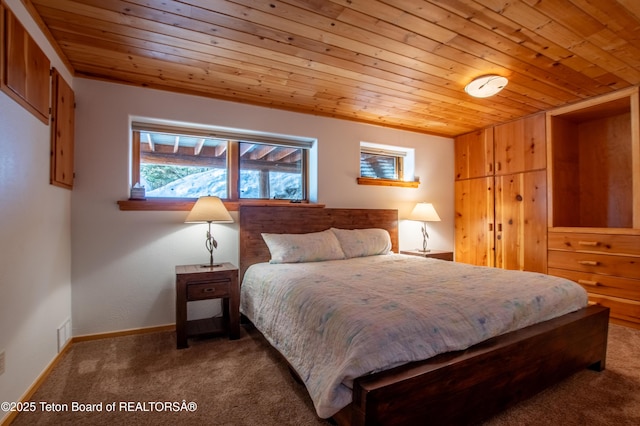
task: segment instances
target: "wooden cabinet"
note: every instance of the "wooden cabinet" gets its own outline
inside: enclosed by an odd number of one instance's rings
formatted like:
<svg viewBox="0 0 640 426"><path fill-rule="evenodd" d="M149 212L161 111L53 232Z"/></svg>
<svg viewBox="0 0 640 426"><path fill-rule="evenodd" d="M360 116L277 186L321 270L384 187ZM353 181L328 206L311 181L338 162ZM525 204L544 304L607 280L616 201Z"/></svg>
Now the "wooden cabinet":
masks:
<svg viewBox="0 0 640 426"><path fill-rule="evenodd" d="M496 176L534 170L546 169L546 159L545 115L543 113L527 117L523 119L499 125L494 127L495 155L495 163L494 167Z"/></svg>
<svg viewBox="0 0 640 426"><path fill-rule="evenodd" d="M484 145L489 138L477 132L456 138L456 160L455 209L456 261L480 265L540 272L546 272L547 231L546 176L545 168L546 154L544 139L545 131L544 114L539 114L487 130L485 134L492 134L493 149L469 148L470 144ZM464 153L483 152L478 156L485 162L489 151L495 156L494 164L486 169L493 171L486 178L463 178L473 174L470 169L471 159L464 156Z"/></svg>
<svg viewBox="0 0 640 426"><path fill-rule="evenodd" d="M495 236L496 259L495 266L506 269L546 272L547 268L547 235L546 216L547 212L546 193L546 170L541 170L505 175L495 177L495 225L496 229Z"/></svg>
<svg viewBox="0 0 640 426"><path fill-rule="evenodd" d="M495 266L494 245L494 196L493 177L458 180L455 183L455 261L484 266Z"/></svg>
<svg viewBox="0 0 640 426"><path fill-rule="evenodd" d="M74 112L75 104L74 93L55 68L50 70L50 61L10 10L2 4L0 8L0 86L1 90L50 127L51 135L50 183L72 190L74 174ZM51 113L51 122L48 121Z"/></svg>
<svg viewBox="0 0 640 426"><path fill-rule="evenodd" d="M575 281L584 287L588 292L590 301L611 308L610 316L613 322L640 328L640 231L618 231L607 233L578 229L565 228L564 230L555 229L549 231L548 273Z"/></svg>
<svg viewBox="0 0 640 426"><path fill-rule="evenodd" d="M175 267L176 277L176 331L177 349L188 347L188 337L214 335L227 331L230 339L238 339L240 335L240 315L239 311L240 291L238 279L238 268L230 263L223 263L212 267L199 265L180 265ZM188 320L187 309L188 302L215 299L222 299L223 313L221 317L215 317L193 320Z"/></svg>
<svg viewBox="0 0 640 426"><path fill-rule="evenodd" d="M549 200L548 213L549 234L548 273L570 279L580 284L588 291L590 302L610 307L612 321L640 329L640 103L638 88L635 87L547 112L547 136Z"/></svg>
<svg viewBox="0 0 640 426"><path fill-rule="evenodd" d="M1 87L4 92L46 124L49 124L49 88L50 62L48 58L31 37L12 12L6 7L1 7L2 21L2 70Z"/></svg>
<svg viewBox="0 0 640 426"><path fill-rule="evenodd" d="M489 176L493 175L493 128L488 128L479 130L457 137L455 141L455 157L456 179L464 179Z"/></svg>
<svg viewBox="0 0 640 426"><path fill-rule="evenodd" d="M73 91L55 68L52 70L52 96L51 133L51 142L50 183L54 185L69 189L72 189L74 176L74 131L75 99Z"/></svg>

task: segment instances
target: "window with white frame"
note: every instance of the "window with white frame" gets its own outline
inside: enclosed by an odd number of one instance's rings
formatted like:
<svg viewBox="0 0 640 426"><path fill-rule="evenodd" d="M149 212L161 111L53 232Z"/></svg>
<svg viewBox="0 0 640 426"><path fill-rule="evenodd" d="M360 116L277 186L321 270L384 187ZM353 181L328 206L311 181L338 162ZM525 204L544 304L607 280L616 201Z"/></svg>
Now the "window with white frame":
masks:
<svg viewBox="0 0 640 426"><path fill-rule="evenodd" d="M132 185L138 184L145 187L147 198L195 198L205 195L214 195L226 200L261 199L307 200L307 174L308 152L314 142L310 139L275 136L250 132L180 127L134 122L132 126Z"/></svg>
<svg viewBox="0 0 640 426"><path fill-rule="evenodd" d="M392 146L361 142L360 147L360 176L364 178L384 179L391 180L403 181L408 178L413 179L413 177L408 175L413 173L413 168L412 164L413 158L412 154L413 150Z"/></svg>

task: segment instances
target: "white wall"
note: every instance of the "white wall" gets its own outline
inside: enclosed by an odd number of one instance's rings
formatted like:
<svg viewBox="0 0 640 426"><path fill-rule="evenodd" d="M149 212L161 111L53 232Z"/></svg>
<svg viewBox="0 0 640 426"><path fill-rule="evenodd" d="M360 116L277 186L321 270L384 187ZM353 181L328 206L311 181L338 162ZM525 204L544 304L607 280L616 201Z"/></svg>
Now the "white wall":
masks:
<svg viewBox="0 0 640 426"><path fill-rule="evenodd" d="M50 128L0 91L0 351L5 351L5 373L0 376L0 401L18 401L58 353L57 328L71 317L71 191L49 185ZM72 84L70 75L31 19L19 0L8 0L8 5L67 81ZM0 421L7 413L0 411Z"/></svg>
<svg viewBox="0 0 640 426"><path fill-rule="evenodd" d="M6 372L0 376L0 401L18 401L57 354L57 328L71 316L74 336L168 324L175 322L174 265L206 261L207 255L203 245L204 225L184 225L185 212L120 212L115 201L127 198L130 147L129 120L133 115L318 138L318 182L317 201L333 207L398 208L401 219L408 215L416 201L433 202L444 221L430 224L430 247L448 249L453 248L453 145L450 139L343 121L83 79L74 80L19 0L5 1L74 90L77 97L76 124L76 178L73 192L49 185L49 127L0 92L0 304L0 350L5 352ZM416 171L422 182L418 189L356 185L359 168L359 143L363 141L415 148ZM220 244L215 260L238 263L238 224L213 226ZM402 249L421 246L420 224L403 220L400 225Z"/></svg>
<svg viewBox="0 0 640 426"><path fill-rule="evenodd" d="M78 78L75 83L77 105L76 116L76 177L72 200L72 302L74 335L81 335L170 324L175 322L174 265L206 261L208 255L204 247L205 225L187 225L183 223L187 212L158 212L120 211L115 201L127 198L129 188L130 116L138 116L318 138L318 202L333 207L397 208L401 218L406 217L417 201L433 201L443 221L430 226L432 248L453 249L454 164L452 140L358 123L282 111ZM397 145L416 149L416 173L423 181L418 189L357 185L360 141ZM238 235L237 224L213 226L219 244L215 260L238 263ZM420 223L401 222L401 248L413 249L421 246Z"/></svg>

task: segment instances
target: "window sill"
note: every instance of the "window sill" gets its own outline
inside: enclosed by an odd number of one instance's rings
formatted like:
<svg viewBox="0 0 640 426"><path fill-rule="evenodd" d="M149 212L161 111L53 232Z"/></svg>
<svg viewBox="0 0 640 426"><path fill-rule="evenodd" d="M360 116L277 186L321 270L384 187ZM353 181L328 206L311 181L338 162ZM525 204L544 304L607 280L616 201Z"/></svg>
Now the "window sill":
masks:
<svg viewBox="0 0 640 426"><path fill-rule="evenodd" d="M360 185L368 185L387 186L391 186L413 188L418 188L420 182L418 181L409 182L396 180L375 178L358 177L356 182Z"/></svg>
<svg viewBox="0 0 640 426"><path fill-rule="evenodd" d="M190 211L197 199L163 198L149 198L144 200L136 199L130 199L117 201L120 210L125 211ZM302 202L293 202L286 200L244 200L240 201L223 201L226 208L230 211L238 211L241 205L262 206L286 206L295 207L299 206L314 207L324 207L324 204L313 204L306 201Z"/></svg>

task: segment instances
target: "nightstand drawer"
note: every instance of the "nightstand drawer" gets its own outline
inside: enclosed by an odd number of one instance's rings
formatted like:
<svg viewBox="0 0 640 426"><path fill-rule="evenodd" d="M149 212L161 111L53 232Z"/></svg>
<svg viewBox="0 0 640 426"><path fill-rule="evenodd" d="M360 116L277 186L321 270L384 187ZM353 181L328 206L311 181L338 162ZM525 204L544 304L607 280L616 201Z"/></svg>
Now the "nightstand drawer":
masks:
<svg viewBox="0 0 640 426"><path fill-rule="evenodd" d="M187 287L187 300L189 301L211 299L211 298L228 297L230 290L230 280L222 280L222 281L199 283L190 283Z"/></svg>

